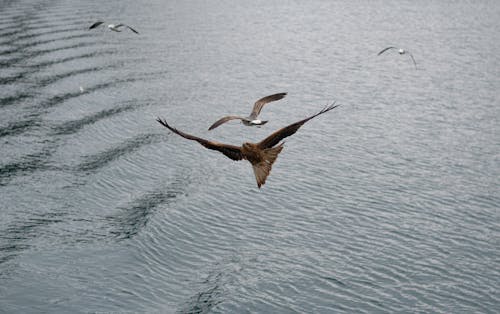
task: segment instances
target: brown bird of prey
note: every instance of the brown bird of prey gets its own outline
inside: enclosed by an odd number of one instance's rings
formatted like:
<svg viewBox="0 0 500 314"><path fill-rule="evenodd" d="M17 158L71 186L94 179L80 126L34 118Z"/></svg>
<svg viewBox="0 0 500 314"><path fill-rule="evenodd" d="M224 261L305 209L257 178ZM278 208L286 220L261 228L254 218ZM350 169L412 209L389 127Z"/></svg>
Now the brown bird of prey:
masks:
<svg viewBox="0 0 500 314"><path fill-rule="evenodd" d="M244 125L249 126L258 126L263 125L269 121L264 121L257 119L257 118L261 111L264 105L270 102L276 101L281 99L285 97L288 93L277 93L279 94L270 95L262 98L255 102L253 109L251 113L248 117L244 117L232 115L223 117L210 126L208 130L211 130L230 120L238 119L241 120Z"/></svg>
<svg viewBox="0 0 500 314"><path fill-rule="evenodd" d="M119 23L121 24L111 24L107 25L108 28L113 31L117 32L121 32L120 28L123 27L125 27L129 29L134 32L134 33L139 34L138 31L127 25L123 24ZM103 21L98 21L94 23L89 27L89 31L91 29L93 29L104 23Z"/></svg>
<svg viewBox="0 0 500 314"><path fill-rule="evenodd" d="M317 116L329 111L339 106L334 102L317 113L307 118L289 125L276 131L258 143L252 143L248 142L244 143L240 146L230 145L203 139L180 131L172 127L164 120L157 118L158 122L173 132L187 139L196 141L205 147L209 149L218 151L233 160L237 161L245 159L251 163L257 183L258 188L264 185L267 177L270 173L272 166L280 152L282 151L284 143L279 141L294 134L303 124Z"/></svg>
<svg viewBox="0 0 500 314"><path fill-rule="evenodd" d="M401 55L408 54L411 58L414 64L415 68L416 69L417 69L417 65L415 60L412 54L408 51L401 48L391 47L393 46L385 48L384 49L380 51L377 55L378 56L387 51L388 50L393 49L398 49L398 51L399 54Z"/></svg>

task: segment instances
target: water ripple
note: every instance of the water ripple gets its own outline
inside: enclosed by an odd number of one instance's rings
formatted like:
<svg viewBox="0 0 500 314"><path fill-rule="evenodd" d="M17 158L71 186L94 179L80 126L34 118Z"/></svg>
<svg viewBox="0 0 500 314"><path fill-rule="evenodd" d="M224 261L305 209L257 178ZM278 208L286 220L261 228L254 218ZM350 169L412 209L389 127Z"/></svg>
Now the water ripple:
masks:
<svg viewBox="0 0 500 314"><path fill-rule="evenodd" d="M155 134L142 134L135 137L124 142L117 146L95 155L87 156L85 161L80 164L76 167L75 171L82 172L93 172L105 166L109 163L117 159L126 154L128 154L142 147L159 141L160 137Z"/></svg>
<svg viewBox="0 0 500 314"><path fill-rule="evenodd" d="M28 98L32 97L32 95L30 94L24 93L20 93L20 94L13 96L8 96L0 98L0 107L9 106L16 103L27 99ZM0 133L1 134L2 134L1 130Z"/></svg>
<svg viewBox="0 0 500 314"><path fill-rule="evenodd" d="M8 183L11 179L20 175L25 175L30 174L36 171L52 169L52 166L48 162L47 157L51 154L50 150L45 150L40 153L36 154L32 154L25 156L20 160L6 164L0 166L0 185L4 185Z"/></svg>
<svg viewBox="0 0 500 314"><path fill-rule="evenodd" d="M137 199L127 206L119 209L119 213L111 216L107 216L106 218L114 229L111 233L111 235L119 239L128 239L138 234L143 229L158 206L163 205L167 205L181 195L185 193L183 181L175 181L168 186L157 191L149 192Z"/></svg>
<svg viewBox="0 0 500 314"><path fill-rule="evenodd" d="M468 312L494 313L500 303L496 287L498 276L499 185L497 119L498 56L486 51L497 51L498 8L489 4L456 1L452 4L405 2L398 6L380 5L374 10L361 10L358 2L342 1L342 11L330 2L291 2L285 7L268 2L257 5L251 3L155 2L148 6L132 1L81 2L13 0L0 2L0 110L1 159L0 170L0 303L6 312L92 312L107 311L204 313L275 312L279 313ZM331 97L345 104L333 115L314 120L289 139L265 186L258 190L248 161L236 162L162 129L153 118L168 112L169 120L200 136L238 145L243 139L258 139L302 116ZM272 91L290 91L285 103L265 108L270 127L248 128L232 123L214 133L206 133L207 122L222 112L239 112L250 100ZM87 30L92 19L109 16L118 13L120 20L140 28L141 35ZM377 59L378 46L389 40L411 47L422 66L414 72L408 60L396 54ZM444 9L450 14L437 17Z"/></svg>
<svg viewBox="0 0 500 314"><path fill-rule="evenodd" d="M109 55L116 53L116 50L111 49L103 50L102 49L94 52L84 53L79 55L53 59L33 64L25 65L21 65L15 66L21 68L33 68L39 71L47 67L48 67L72 61L84 59L91 59L97 57ZM12 61L8 64L12 66ZM31 74L35 72L27 72Z"/></svg>
<svg viewBox="0 0 500 314"><path fill-rule="evenodd" d="M78 131L84 127L88 125L93 124L99 121L127 111L137 109L138 106L134 104L126 105L125 106L115 107L107 110L103 110L92 115L76 120L71 121L67 121L60 125L53 127L55 135L66 135L74 133Z"/></svg>
<svg viewBox="0 0 500 314"><path fill-rule="evenodd" d="M11 136L17 135L22 133L26 131L27 130L40 125L39 121L36 119L27 119L29 120L25 120L13 122L8 123L7 126L3 127L0 128L0 137Z"/></svg>

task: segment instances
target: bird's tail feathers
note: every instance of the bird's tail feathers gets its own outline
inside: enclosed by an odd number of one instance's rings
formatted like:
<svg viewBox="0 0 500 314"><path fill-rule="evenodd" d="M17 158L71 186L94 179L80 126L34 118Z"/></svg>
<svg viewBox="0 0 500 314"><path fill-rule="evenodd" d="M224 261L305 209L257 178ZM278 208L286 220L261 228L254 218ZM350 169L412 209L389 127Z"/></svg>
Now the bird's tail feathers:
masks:
<svg viewBox="0 0 500 314"><path fill-rule="evenodd" d="M259 188L264 185L268 175L269 175L273 164L277 158L278 154L282 151L283 147L283 143L282 143L274 147L263 150L264 158L261 162L252 165L256 180Z"/></svg>

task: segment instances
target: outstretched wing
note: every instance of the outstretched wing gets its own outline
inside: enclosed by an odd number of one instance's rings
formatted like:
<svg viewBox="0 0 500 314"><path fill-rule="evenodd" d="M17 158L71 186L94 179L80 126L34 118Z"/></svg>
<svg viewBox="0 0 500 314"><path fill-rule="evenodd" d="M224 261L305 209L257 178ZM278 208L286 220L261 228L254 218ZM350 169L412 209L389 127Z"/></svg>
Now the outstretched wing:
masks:
<svg viewBox="0 0 500 314"><path fill-rule="evenodd" d="M251 113L249 117L252 120L256 119L257 117L260 113L264 105L270 102L276 101L281 99L285 97L288 93L277 93L279 94L275 94L264 97L255 102L254 106Z"/></svg>
<svg viewBox="0 0 500 314"><path fill-rule="evenodd" d="M417 67L417 65L415 60L412 54L413 53L408 52L415 66L416 69Z"/></svg>
<svg viewBox="0 0 500 314"><path fill-rule="evenodd" d="M241 148L237 146L224 144L216 142L209 141L180 131L172 127L164 120L157 118L158 122L173 132L187 139L196 141L205 147L209 149L218 151L222 153L226 156L233 160L237 161L243 159L243 155L241 151Z"/></svg>
<svg viewBox="0 0 500 314"><path fill-rule="evenodd" d="M137 31L131 27L125 24L119 23L121 24L116 25L115 28L124 27L126 27L132 31L137 34L139 34L138 31Z"/></svg>
<svg viewBox="0 0 500 314"><path fill-rule="evenodd" d="M103 21L98 21L94 23L89 27L89 29L93 29L104 23Z"/></svg>
<svg viewBox="0 0 500 314"><path fill-rule="evenodd" d="M277 144L283 139L294 134L303 124L317 116L327 112L339 106L340 105L335 105L335 102L330 105L325 107L319 112L307 118L294 123L278 130L273 133L260 142L258 144L261 149L271 148Z"/></svg>
<svg viewBox="0 0 500 314"><path fill-rule="evenodd" d="M246 121L250 121L249 120L243 117L237 116L226 116L218 120L210 126L208 130L210 130L214 129L222 124L227 122L231 120L238 119Z"/></svg>
<svg viewBox="0 0 500 314"><path fill-rule="evenodd" d="M377 55L380 55L386 51L390 49L396 49L396 47L391 47L393 46L389 47L388 47L380 51Z"/></svg>

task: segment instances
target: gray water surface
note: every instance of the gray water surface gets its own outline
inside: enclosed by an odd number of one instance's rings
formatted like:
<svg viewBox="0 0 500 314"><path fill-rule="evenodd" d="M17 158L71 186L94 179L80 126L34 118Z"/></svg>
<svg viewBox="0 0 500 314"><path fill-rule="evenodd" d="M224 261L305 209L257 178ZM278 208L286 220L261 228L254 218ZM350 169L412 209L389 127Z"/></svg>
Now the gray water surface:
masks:
<svg viewBox="0 0 500 314"><path fill-rule="evenodd" d="M392 312L449 313L498 313L500 309L500 91L500 1L147 1L10 1L0 3L0 313L153 312L165 313L375 313ZM335 100L342 106L309 122L287 140L265 185L258 190L249 162L236 162L172 133L154 121L158 115L182 131L216 141L237 145L245 141L259 141L273 131L313 114ZM271 121L261 128L247 128L234 120L208 133L208 126L225 114L248 114L255 99L278 92L289 92L286 98L265 107L260 118ZM89 32L88 26L98 19L129 24L141 33L112 32L102 27ZM392 51L377 57L379 50L392 45L411 50L417 62L416 70L410 58Z"/></svg>

